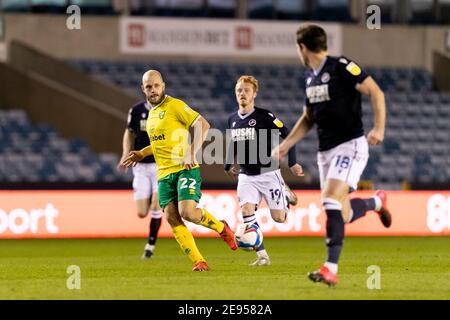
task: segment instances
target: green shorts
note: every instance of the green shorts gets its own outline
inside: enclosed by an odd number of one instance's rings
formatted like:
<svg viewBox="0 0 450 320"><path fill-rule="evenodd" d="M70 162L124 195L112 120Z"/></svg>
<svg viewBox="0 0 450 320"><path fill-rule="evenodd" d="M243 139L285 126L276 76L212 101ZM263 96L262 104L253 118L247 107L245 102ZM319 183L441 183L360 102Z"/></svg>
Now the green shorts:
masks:
<svg viewBox="0 0 450 320"><path fill-rule="evenodd" d="M201 179L200 168L195 168L191 170L184 170L170 174L158 181L158 194L160 207L163 209L172 201L176 203L183 200L193 200L199 203L201 196L200 188L201 184Z"/></svg>

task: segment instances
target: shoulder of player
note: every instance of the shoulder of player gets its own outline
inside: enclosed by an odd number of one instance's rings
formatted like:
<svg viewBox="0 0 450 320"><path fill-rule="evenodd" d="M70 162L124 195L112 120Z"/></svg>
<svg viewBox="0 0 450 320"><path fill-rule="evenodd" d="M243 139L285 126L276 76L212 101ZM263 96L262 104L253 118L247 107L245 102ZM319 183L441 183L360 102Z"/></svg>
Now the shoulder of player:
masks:
<svg viewBox="0 0 450 320"><path fill-rule="evenodd" d="M175 110L179 110L187 108L191 108L187 103L180 99L172 97L173 96L167 96L166 98L166 102L165 100L164 103L171 106L172 108L173 106Z"/></svg>
<svg viewBox="0 0 450 320"><path fill-rule="evenodd" d="M141 101L133 105L129 110L129 116L134 118L135 117L139 116L139 118L141 114L147 111L147 110L145 106L146 101Z"/></svg>
<svg viewBox="0 0 450 320"><path fill-rule="evenodd" d="M237 113L238 115L238 111L233 111L235 112L230 113L228 117L228 121L230 121L236 119L238 117Z"/></svg>
<svg viewBox="0 0 450 320"><path fill-rule="evenodd" d="M138 112L142 110L142 108L145 108L145 103L147 103L143 100L144 101L139 101L139 102L134 104L129 110L130 113L133 113Z"/></svg>
<svg viewBox="0 0 450 320"><path fill-rule="evenodd" d="M356 61L349 58L345 56L341 56L337 57L333 57L334 63L338 65L340 67L344 69L348 67L349 66L355 65L359 66L359 65Z"/></svg>
<svg viewBox="0 0 450 320"><path fill-rule="evenodd" d="M363 71L362 67L356 62L355 61L344 56L339 56L341 57L336 57L337 60L336 60L335 64L338 71L342 74L355 76L355 77L360 75Z"/></svg>
<svg viewBox="0 0 450 320"><path fill-rule="evenodd" d="M271 111L263 108L255 107L255 113L258 115L262 116L266 118L272 119L272 120L276 118L275 114Z"/></svg>
<svg viewBox="0 0 450 320"><path fill-rule="evenodd" d="M168 94L163 102L164 104L179 105L185 104L185 102L183 100L173 97L169 95Z"/></svg>

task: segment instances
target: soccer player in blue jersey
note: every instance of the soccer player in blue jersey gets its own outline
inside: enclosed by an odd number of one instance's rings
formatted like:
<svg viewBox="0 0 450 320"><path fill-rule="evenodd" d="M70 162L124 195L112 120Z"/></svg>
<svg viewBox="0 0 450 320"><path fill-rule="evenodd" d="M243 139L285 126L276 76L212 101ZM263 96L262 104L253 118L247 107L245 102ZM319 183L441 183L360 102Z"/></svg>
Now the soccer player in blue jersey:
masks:
<svg viewBox="0 0 450 320"><path fill-rule="evenodd" d="M238 177L238 184L237 191L244 223L249 225L257 224L255 213L262 199L266 202L274 221L281 223L286 222L288 211L288 204L294 205L298 202L296 196L283 180L278 162L272 161L271 154L272 144L278 144L279 137L284 138L288 135L289 131L280 119L275 116L273 112L254 106L259 87L258 80L252 76L244 75L239 78L235 87L235 94L239 109L229 116L228 125L228 132L231 136L230 143L228 147L227 158L224 168L225 172L232 177ZM250 266L269 266L271 262L263 243L255 249L258 258ZM291 171L295 176L303 176L303 168L296 161L295 147L289 151L288 163ZM235 159L240 166L240 170L234 167Z"/></svg>
<svg viewBox="0 0 450 320"><path fill-rule="evenodd" d="M381 144L384 138L386 113L384 94L375 81L353 61L343 56L337 57L329 56L327 50L327 35L321 27L316 25L306 25L299 28L297 32L297 49L300 60L308 69L306 73L306 104L302 115L286 139L273 151L273 155L282 158L287 154L289 149L302 139L311 128L316 124L319 141L318 163L322 194L321 200L327 214L326 231L327 259L320 269L307 275L313 282L323 282L333 287L337 282L338 262L343 246L345 223L351 223L364 216L367 211L374 211L378 214L383 225L387 228L391 226L391 215L386 206L388 196L381 189L368 199L350 198L349 194L356 189L369 157L368 146ZM370 97L374 113L374 127L365 138L362 121L361 94Z"/></svg>

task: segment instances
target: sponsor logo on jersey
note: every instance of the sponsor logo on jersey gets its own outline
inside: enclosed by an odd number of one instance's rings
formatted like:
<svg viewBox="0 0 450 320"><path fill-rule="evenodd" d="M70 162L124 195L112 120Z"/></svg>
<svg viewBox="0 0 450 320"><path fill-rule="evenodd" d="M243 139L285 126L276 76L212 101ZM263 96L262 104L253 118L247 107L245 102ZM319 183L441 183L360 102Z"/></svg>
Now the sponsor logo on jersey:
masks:
<svg viewBox="0 0 450 320"><path fill-rule="evenodd" d="M237 129L233 129L231 130L232 138L233 141L238 141L255 140L256 138L256 129L254 128L241 128Z"/></svg>
<svg viewBox="0 0 450 320"><path fill-rule="evenodd" d="M159 114L159 118L162 119L163 119L165 115L165 111L161 111Z"/></svg>
<svg viewBox="0 0 450 320"><path fill-rule="evenodd" d="M250 125L248 126L252 126L252 127L256 125L256 120L255 119L251 119L248 124Z"/></svg>
<svg viewBox="0 0 450 320"><path fill-rule="evenodd" d="M150 142L159 141L165 140L166 138L165 139L165 134L160 134L162 135L153 135L149 136Z"/></svg>
<svg viewBox="0 0 450 320"><path fill-rule="evenodd" d="M329 91L328 84L323 84L323 85L308 87L306 90L307 98L309 99L310 103L318 103L328 101L330 101Z"/></svg>
<svg viewBox="0 0 450 320"><path fill-rule="evenodd" d="M347 66L346 68L351 74L355 76L359 76L361 73L362 72L360 67L353 62L350 62Z"/></svg>

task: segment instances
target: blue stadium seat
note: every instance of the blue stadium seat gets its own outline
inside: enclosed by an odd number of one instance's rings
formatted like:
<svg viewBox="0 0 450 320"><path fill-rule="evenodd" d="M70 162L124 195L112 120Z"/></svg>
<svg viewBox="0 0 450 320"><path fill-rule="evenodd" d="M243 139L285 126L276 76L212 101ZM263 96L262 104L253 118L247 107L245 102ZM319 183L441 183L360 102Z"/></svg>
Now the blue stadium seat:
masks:
<svg viewBox="0 0 450 320"><path fill-rule="evenodd" d="M450 139L447 128L450 110L450 94L441 94L432 92L432 78L428 71L417 69L393 68L369 68L368 72L386 89L388 116L386 139L382 149L371 148L371 157L377 156L376 161L370 160L367 176L377 179L377 174L384 172L380 179L392 183L412 178L413 158L419 153L433 153L450 156ZM219 63L174 63L162 62L154 65L165 74L169 94L182 98L204 114L213 126L221 129L225 128L228 114L236 110L237 106L234 95L234 83L241 74L255 75L260 82L261 89L257 99L257 105L271 110L284 121L286 126L292 127L300 115L304 101L304 89L303 69L296 65L235 64ZM139 89L132 87L139 85L131 79L140 79L142 73L148 69L151 64L132 62L107 62L92 60L77 60L76 66L90 65L89 70L93 70L112 82L116 81L137 95L142 96ZM311 132L299 146L302 150L299 154L307 166L316 171L316 160L317 138ZM390 174L383 171L377 153L383 149L385 157L393 157L396 169ZM370 130L373 124L373 113L369 99L364 99L363 109L365 129ZM115 77L120 69L121 77L129 79L118 81ZM199 79L195 85L191 82L192 78ZM435 173L431 172L426 176L432 178ZM318 178L318 173L314 172L315 177ZM117 180L123 178L116 175Z"/></svg>

